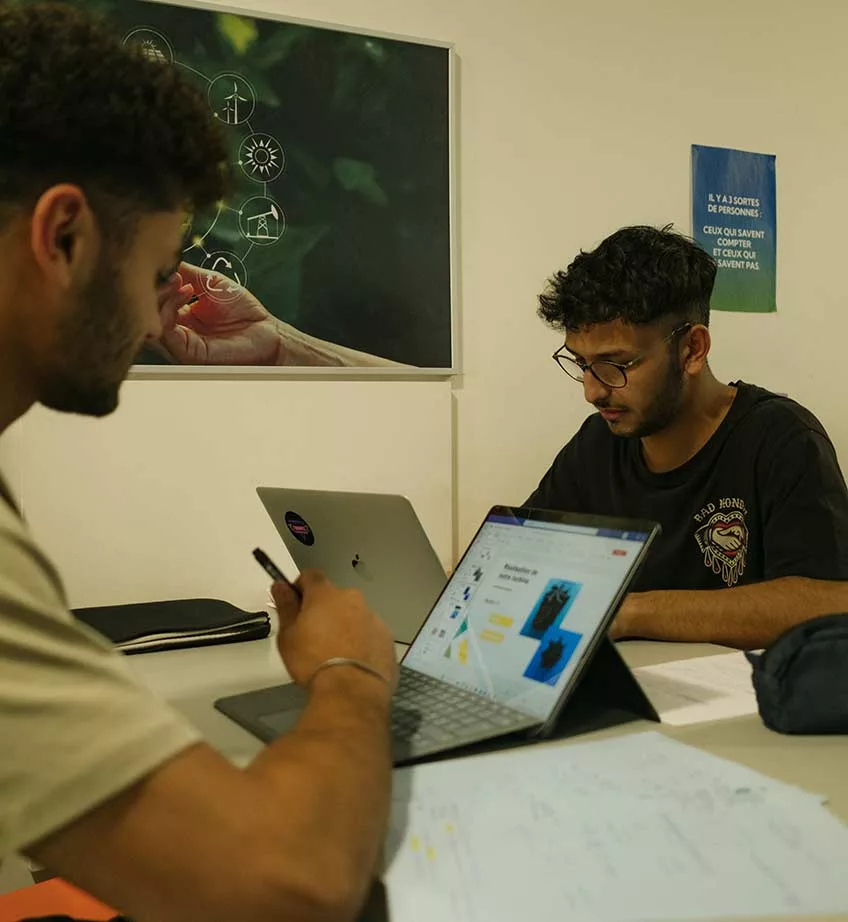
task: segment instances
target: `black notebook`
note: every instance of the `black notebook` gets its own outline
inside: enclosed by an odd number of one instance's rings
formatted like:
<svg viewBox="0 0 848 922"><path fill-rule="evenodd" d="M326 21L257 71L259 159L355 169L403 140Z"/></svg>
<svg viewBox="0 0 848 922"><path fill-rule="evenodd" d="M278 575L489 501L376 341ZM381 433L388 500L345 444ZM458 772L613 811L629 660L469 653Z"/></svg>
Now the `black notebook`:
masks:
<svg viewBox="0 0 848 922"><path fill-rule="evenodd" d="M160 601L75 609L73 613L77 618L108 638L121 651L131 654L243 641L265 638L270 634L270 621L266 612L246 612L222 600L201 598Z"/></svg>

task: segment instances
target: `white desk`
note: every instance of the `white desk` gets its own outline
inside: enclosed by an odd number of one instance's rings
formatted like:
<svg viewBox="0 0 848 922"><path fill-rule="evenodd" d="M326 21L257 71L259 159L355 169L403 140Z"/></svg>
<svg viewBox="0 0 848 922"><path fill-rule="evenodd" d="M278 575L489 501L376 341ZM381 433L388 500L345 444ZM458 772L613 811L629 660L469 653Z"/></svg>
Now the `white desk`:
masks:
<svg viewBox="0 0 848 922"><path fill-rule="evenodd" d="M787 736L767 730L757 714L685 727L662 726L662 731L671 737L747 766L772 777L827 796L829 809L848 824L848 736ZM656 643L640 641L630 641L619 644L618 648L631 668L676 660L728 652L725 648L706 645ZM630 724L628 728L644 728L644 724Z"/></svg>
<svg viewBox="0 0 848 922"><path fill-rule="evenodd" d="M126 661L140 679L182 713L199 729L208 743L237 765L246 765L263 746L261 742L214 709L213 703L218 698L286 682L289 678L281 662L273 635L264 640L128 656Z"/></svg>
<svg viewBox="0 0 848 922"><path fill-rule="evenodd" d="M236 764L245 765L259 750L263 744L214 709L213 701L220 697L288 681L277 653L273 636L265 640L157 654L145 654L127 658L136 674L191 720L201 731L209 743ZM848 737L788 737L768 731L756 715L685 727L660 727L667 735L781 780L827 796L831 811L848 823ZM625 642L618 647L631 667L728 652L723 648L701 645ZM597 738L658 727L646 721L638 721L590 735ZM386 922L386 911L377 890L374 904L362 916L370 922ZM848 916L818 917L815 922L845 922ZM797 922L789 917L782 917L780 922ZM569 740L552 745L569 745Z"/></svg>
<svg viewBox="0 0 848 922"><path fill-rule="evenodd" d="M128 657L129 663L138 676L192 721L211 745L236 764L245 765L263 746L258 740L214 709L213 701L220 697L288 681L272 636L266 640ZM848 737L790 737L767 731L757 715L685 727L661 727L667 735L743 764L778 779L828 796L832 811L848 823ZM701 645L625 642L618 647L631 667L726 652L723 648ZM595 734L603 737L656 726L639 721Z"/></svg>

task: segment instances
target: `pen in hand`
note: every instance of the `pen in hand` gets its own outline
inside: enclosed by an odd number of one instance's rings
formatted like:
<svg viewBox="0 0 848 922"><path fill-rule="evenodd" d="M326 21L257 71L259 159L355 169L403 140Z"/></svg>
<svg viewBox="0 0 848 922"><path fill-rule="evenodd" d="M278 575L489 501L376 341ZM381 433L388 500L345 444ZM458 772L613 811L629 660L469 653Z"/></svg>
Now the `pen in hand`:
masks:
<svg viewBox="0 0 848 922"><path fill-rule="evenodd" d="M252 553L254 557L260 565L270 577L274 581L282 582L289 586L298 598L302 600L302 592L292 581L288 579L261 548L255 548Z"/></svg>

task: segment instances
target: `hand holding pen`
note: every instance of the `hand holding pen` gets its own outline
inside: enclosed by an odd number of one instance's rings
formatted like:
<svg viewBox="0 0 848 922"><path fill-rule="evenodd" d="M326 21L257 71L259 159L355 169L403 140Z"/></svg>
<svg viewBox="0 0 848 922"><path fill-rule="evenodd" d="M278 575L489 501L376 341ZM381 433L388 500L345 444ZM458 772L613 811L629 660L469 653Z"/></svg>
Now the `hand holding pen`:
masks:
<svg viewBox="0 0 848 922"><path fill-rule="evenodd" d="M255 548L252 553L254 557L260 565L271 578L274 582L281 582L287 585L301 601L303 597L300 588L288 579L266 553L259 548Z"/></svg>
<svg viewBox="0 0 848 922"><path fill-rule="evenodd" d="M260 548L255 548L252 555L275 583L272 588L279 620L278 647L286 668L294 681L303 686L309 685L310 680L329 665L341 665L344 660L352 669L340 671L339 675L346 675L343 685L349 692L357 689L370 698L380 701L383 708L391 696L397 682L397 666L391 633L385 623L369 609L362 593L357 590L337 588L316 570L301 573L298 585L294 585ZM290 594L283 586L289 587L301 604L297 609Z"/></svg>

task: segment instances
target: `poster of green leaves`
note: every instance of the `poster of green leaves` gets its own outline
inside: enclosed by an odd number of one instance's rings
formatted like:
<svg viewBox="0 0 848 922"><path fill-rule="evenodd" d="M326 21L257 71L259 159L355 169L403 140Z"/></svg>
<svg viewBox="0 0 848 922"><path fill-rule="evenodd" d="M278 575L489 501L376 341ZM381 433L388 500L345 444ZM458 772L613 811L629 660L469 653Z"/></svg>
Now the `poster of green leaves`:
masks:
<svg viewBox="0 0 848 922"><path fill-rule="evenodd" d="M195 216L186 234L182 276L200 299L182 308L179 320L195 330L194 349L146 349L138 364L337 366L401 371L445 370L453 367L451 187L451 50L446 47L319 26L145 0L71 0L107 17L125 41L139 44L148 55L180 69L205 92L210 107L227 131L238 183L234 197L211 214ZM280 338L279 349L253 348L272 333Z"/></svg>

